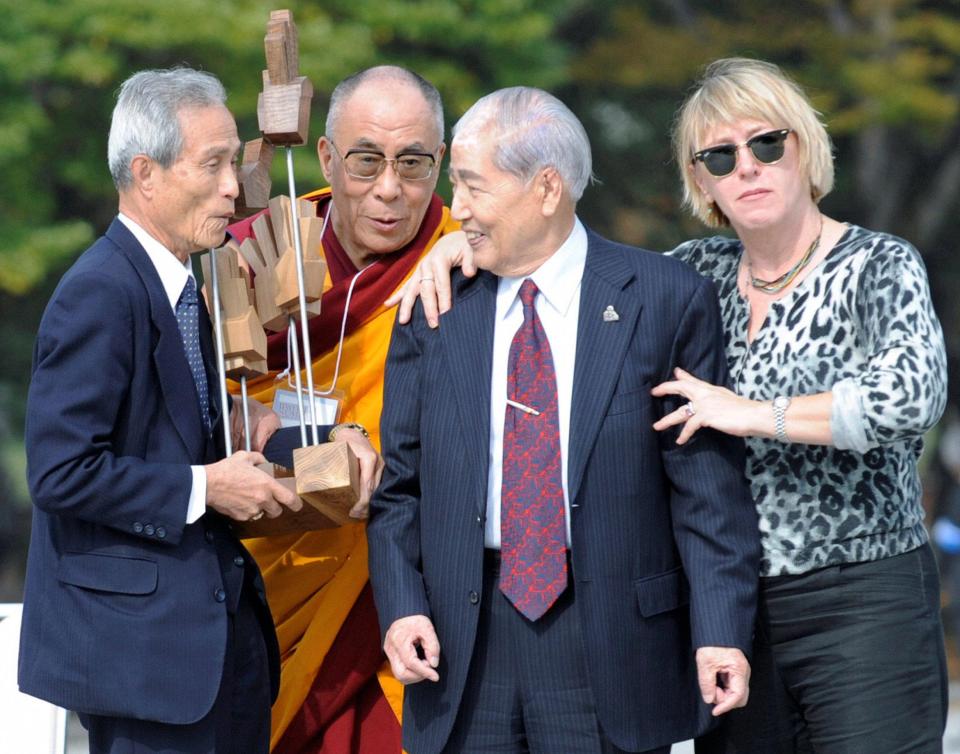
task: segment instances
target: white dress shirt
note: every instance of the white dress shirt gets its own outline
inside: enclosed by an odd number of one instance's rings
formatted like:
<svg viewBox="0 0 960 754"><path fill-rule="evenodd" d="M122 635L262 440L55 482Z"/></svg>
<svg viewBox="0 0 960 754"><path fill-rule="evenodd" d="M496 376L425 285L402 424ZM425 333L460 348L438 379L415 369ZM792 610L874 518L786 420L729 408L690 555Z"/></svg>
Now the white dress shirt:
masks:
<svg viewBox="0 0 960 754"><path fill-rule="evenodd" d="M144 249L156 270L172 309L175 313L177 304L188 278L194 276L189 261L185 265L171 252L133 220L122 213L118 213L118 219L127 227ZM191 469L193 477L191 492L188 504L186 523L190 524L199 519L206 511L206 478L204 466L192 465Z"/></svg>
<svg viewBox="0 0 960 754"><path fill-rule="evenodd" d="M491 382L489 461L485 531L485 547L499 550L501 539L501 500L504 426L507 395L507 375L509 352L513 338L523 321L523 308L518 295L522 282L529 277L539 289L535 307L549 341L557 380L558 414L567 546L570 546L570 504L568 492L568 445L581 284L587 252L587 234L579 219L575 219L573 230L556 252L532 274L526 277L504 277L499 280L497 295Z"/></svg>

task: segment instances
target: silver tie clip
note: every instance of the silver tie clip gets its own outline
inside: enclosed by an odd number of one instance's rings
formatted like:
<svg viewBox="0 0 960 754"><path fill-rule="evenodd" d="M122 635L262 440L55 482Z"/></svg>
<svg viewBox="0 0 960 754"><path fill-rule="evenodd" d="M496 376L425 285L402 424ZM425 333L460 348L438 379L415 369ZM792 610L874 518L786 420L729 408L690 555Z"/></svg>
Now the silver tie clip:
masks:
<svg viewBox="0 0 960 754"><path fill-rule="evenodd" d="M531 415L537 416L541 415L539 411L533 408L512 400L510 399L506 399L507 405L511 406Z"/></svg>

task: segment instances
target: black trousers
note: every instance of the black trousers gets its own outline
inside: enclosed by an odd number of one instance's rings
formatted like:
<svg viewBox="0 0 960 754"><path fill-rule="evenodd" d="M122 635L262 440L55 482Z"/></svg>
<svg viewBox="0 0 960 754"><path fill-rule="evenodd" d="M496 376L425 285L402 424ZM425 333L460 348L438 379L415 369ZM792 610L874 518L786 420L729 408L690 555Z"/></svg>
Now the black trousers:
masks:
<svg viewBox="0 0 960 754"><path fill-rule="evenodd" d="M228 637L223 674L218 695L210 712L198 722L187 725L175 725L141 720L93 715L80 715L81 722L89 731L90 754L266 754L269 750L270 724L270 678L264 636L253 606L252 587L245 583L238 604L236 613L228 616ZM183 684L191 684L191 679L183 678Z"/></svg>
<svg viewBox="0 0 960 754"><path fill-rule="evenodd" d="M588 680L584 646L574 604L575 598L572 580L550 610L536 622L529 622L498 589L499 553L488 550L485 556L484 584L477 637L466 686L456 721L445 751L451 754L474 754L482 752L509 754L618 754L622 751L608 741L601 730ZM669 753L670 746L654 751L660 754Z"/></svg>
<svg viewBox="0 0 960 754"><path fill-rule="evenodd" d="M927 545L911 552L877 561L829 567L806 574L762 579L749 704L724 716L720 728L696 741L697 754L884 754L941 752L948 704L947 673L939 608L939 579L931 548Z"/></svg>

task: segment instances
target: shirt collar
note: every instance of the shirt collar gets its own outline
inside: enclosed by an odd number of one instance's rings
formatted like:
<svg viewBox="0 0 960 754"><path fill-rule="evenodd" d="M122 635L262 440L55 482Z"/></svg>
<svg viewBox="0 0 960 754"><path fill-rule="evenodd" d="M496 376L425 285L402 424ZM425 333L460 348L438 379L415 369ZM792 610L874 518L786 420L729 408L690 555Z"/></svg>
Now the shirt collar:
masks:
<svg viewBox="0 0 960 754"><path fill-rule="evenodd" d="M587 250L587 233L579 218L575 217L573 229L562 245L538 268L530 275L523 277L503 277L499 280L497 297L499 318L504 319L509 313L513 304L518 298L518 292L523 281L528 278L533 280L546 302L561 315L565 315L579 289L585 265Z"/></svg>
<svg viewBox="0 0 960 754"><path fill-rule="evenodd" d="M172 309L175 309L188 278L193 276L192 268L189 262L183 263L170 251L133 220L120 212L117 217L130 231L146 252L157 272Z"/></svg>

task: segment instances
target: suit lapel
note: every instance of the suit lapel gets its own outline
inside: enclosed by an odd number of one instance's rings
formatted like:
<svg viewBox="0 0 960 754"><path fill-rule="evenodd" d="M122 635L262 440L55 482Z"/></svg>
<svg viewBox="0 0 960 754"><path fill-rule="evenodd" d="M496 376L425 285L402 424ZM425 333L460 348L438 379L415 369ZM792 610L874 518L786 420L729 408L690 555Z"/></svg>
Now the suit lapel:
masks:
<svg viewBox="0 0 960 754"><path fill-rule="evenodd" d="M490 386L497 284L497 277L481 270L475 280L462 282L456 295L454 307L444 316L439 329L446 360L451 373L457 409L468 448L465 470L475 474L476 498L482 515L485 509L489 448L490 418Z"/></svg>
<svg viewBox="0 0 960 754"><path fill-rule="evenodd" d="M155 268L146 253L127 228L118 220L114 220L106 234L124 253L139 276L149 297L152 323L157 335L153 356L156 369L168 412L191 458L202 459L206 433L202 425L195 386L185 354L178 324Z"/></svg>
<svg viewBox="0 0 960 754"><path fill-rule="evenodd" d="M569 500L574 501L579 490L586 464L598 434L610 399L618 381L626 352L634 334L642 303L635 287L633 270L622 257L625 251L588 231L588 252L582 281L569 437L568 480ZM610 305L619 318L609 322L603 315Z"/></svg>

